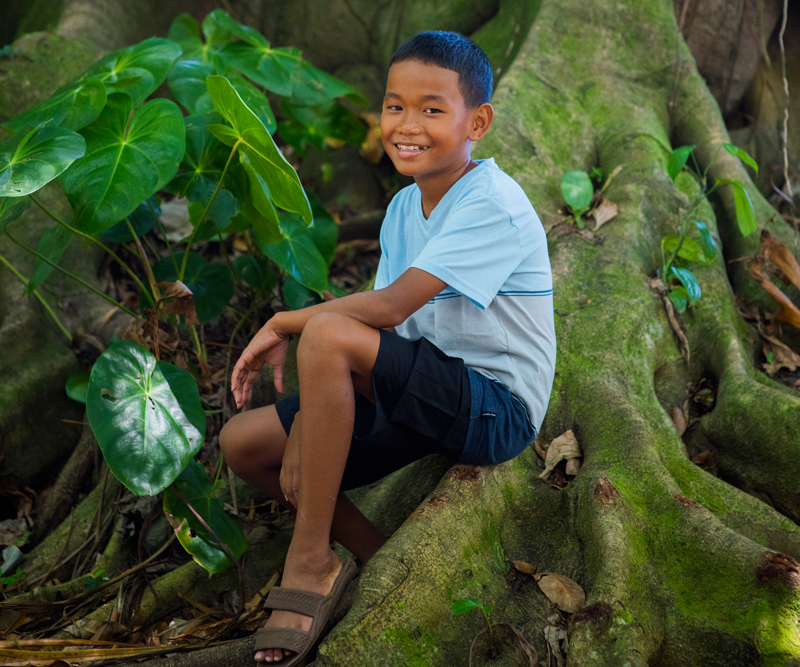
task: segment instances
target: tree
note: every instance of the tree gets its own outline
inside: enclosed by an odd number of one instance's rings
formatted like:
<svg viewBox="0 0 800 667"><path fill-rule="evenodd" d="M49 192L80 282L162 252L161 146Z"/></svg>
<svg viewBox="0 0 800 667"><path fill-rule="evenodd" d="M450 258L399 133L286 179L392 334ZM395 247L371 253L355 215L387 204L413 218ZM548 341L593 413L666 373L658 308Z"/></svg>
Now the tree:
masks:
<svg viewBox="0 0 800 667"><path fill-rule="evenodd" d="M728 136L719 110L679 33L671 2L608 1L543 3L495 92L496 124L478 152L491 156L524 187L549 228L559 343L558 372L542 434L547 442L571 428L583 450L583 468L562 491L541 482L534 451L494 468L451 467L362 573L347 602L351 608L322 643L315 665L465 665L470 638L481 629L479 615L450 618L450 603L459 598L478 598L494 606L493 619L512 623L546 657L543 628L554 625L552 604L507 561L521 560L576 580L586 592L586 606L569 619L567 665L800 665L797 610L800 587L798 395L755 369L758 342L737 311L736 296L764 302L760 289L735 259L758 253L757 240L739 233L732 192L723 189L701 213L722 249L713 263L696 271L704 296L680 318L690 353L686 361L661 296L649 286L659 262L660 237L674 232L698 185L690 178L669 179L666 162L674 146L694 144L699 167L714 176L747 182L759 225L794 248L794 230L780 222L769 222L774 211L752 185L742 163L718 148ZM603 239L559 226L560 180L566 170L599 168L605 176L623 166L606 192L620 213L602 228ZM366 508L388 527L398 520L384 515L388 505L407 507L429 488L414 473L423 469L434 482L444 472L440 462L427 461L367 492ZM684 404L703 378L714 400L681 441L668 411ZM249 664L252 643L248 641L170 659L169 664ZM686 458L686 448L714 450L720 477L710 475ZM263 549L262 574L280 560L280 549ZM509 648L502 664L523 664Z"/></svg>

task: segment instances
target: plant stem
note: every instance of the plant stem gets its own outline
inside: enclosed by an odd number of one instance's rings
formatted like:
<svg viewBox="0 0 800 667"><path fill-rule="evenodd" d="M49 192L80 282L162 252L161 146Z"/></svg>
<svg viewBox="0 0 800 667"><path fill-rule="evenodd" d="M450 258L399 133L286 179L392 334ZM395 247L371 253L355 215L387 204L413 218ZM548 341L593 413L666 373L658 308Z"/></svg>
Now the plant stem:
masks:
<svg viewBox="0 0 800 667"><path fill-rule="evenodd" d="M36 289L34 289L33 293L53 319L58 326L68 339L71 344L72 341L72 336L60 320L50 306ZM8 267L23 283L27 287L29 281L2 255L0 253L0 261Z"/></svg>
<svg viewBox="0 0 800 667"><path fill-rule="evenodd" d="M183 279L189 254L197 233L205 220L208 213L216 198L221 187L232 160L242 140L237 140L233 147L231 152L227 160L219 181L197 224L195 226L184 253L180 269L178 272L178 280L183 281Z"/></svg>
<svg viewBox="0 0 800 667"><path fill-rule="evenodd" d="M135 282L141 291L146 292L145 287L129 266L109 248L104 244L93 236L85 233L70 225L56 216L46 208L31 194L29 197L43 212L56 222L69 230L73 233L84 238L97 245L113 258L131 277Z"/></svg>
<svg viewBox="0 0 800 667"><path fill-rule="evenodd" d="M80 284L91 291L114 305L127 314L138 319L138 316L132 311L114 299L70 272L55 263L35 250L16 240L9 232L7 227L3 231L13 243L25 250Z"/></svg>
<svg viewBox="0 0 800 667"><path fill-rule="evenodd" d="M141 261L151 287L152 295L147 293L148 300L150 301L151 305L155 307L156 303L154 299L160 299L160 293L156 285L156 281L151 267L141 243L128 217L126 217L125 221L136 245L138 249Z"/></svg>
<svg viewBox="0 0 800 667"><path fill-rule="evenodd" d="M490 642L494 648L495 645L492 626L490 621L488 615L482 605L480 608L485 618L487 624L490 637Z"/></svg>
<svg viewBox="0 0 800 667"><path fill-rule="evenodd" d="M197 330L195 326L190 326L189 330L192 340L194 344L195 351L198 357L202 361L207 361L207 354L205 350L198 337Z"/></svg>

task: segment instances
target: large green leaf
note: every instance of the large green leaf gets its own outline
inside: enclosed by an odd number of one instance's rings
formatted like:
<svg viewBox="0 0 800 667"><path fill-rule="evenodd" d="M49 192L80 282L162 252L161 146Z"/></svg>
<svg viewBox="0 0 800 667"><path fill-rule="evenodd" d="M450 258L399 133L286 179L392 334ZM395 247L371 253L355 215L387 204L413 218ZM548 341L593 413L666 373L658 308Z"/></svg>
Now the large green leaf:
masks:
<svg viewBox="0 0 800 667"><path fill-rule="evenodd" d="M106 88L98 79L88 78L88 79L71 82L58 90L50 97L19 115L4 123L3 127L10 132L15 133L26 132L39 125L60 126L75 131L79 130L94 121L100 113L106 102Z"/></svg>
<svg viewBox="0 0 800 667"><path fill-rule="evenodd" d="M35 129L23 135L19 134L0 145L0 197L21 197L35 192L64 171L86 153L86 143L82 136L66 128L44 127Z"/></svg>
<svg viewBox="0 0 800 667"><path fill-rule="evenodd" d="M2 230L5 226L19 218L26 210L30 203L30 198L4 197L0 199L0 230Z"/></svg>
<svg viewBox="0 0 800 667"><path fill-rule="evenodd" d="M199 253L190 253L187 262L183 282L193 293L195 307L198 318L201 323L206 323L218 317L224 308L229 304L234 292L234 285L230 271L226 265L217 263L207 262ZM166 257L155 264L153 268L154 275L158 281L166 281L173 282L177 280L177 273L171 258Z"/></svg>
<svg viewBox="0 0 800 667"><path fill-rule="evenodd" d="M131 98L134 107L140 105L165 79L170 69L182 52L180 45L168 39L153 37L136 44L113 52L105 56L82 75L79 80L97 79L104 83L111 92L123 92Z"/></svg>
<svg viewBox="0 0 800 667"><path fill-rule="evenodd" d="M214 106L231 125L233 129L222 126L209 126L209 130L225 143L231 141L240 142L240 149L248 155L254 170L265 183L269 191L271 200L278 206L288 211L299 213L307 223L311 222L312 216L309 203L296 173L277 147L265 126L247 106L229 81L223 76L210 76L207 80L207 86Z"/></svg>
<svg viewBox="0 0 800 667"><path fill-rule="evenodd" d="M238 277L249 285L257 292L270 292L277 285L277 279L274 272L267 261L263 258L250 255L243 255L236 258L234 262L234 270Z"/></svg>
<svg viewBox="0 0 800 667"><path fill-rule="evenodd" d="M57 224L44 232L37 247L37 252L57 265L75 235L75 234L61 224ZM30 296L50 275L54 269L52 265L37 257L34 263L34 271L24 291L24 296Z"/></svg>
<svg viewBox="0 0 800 667"><path fill-rule="evenodd" d="M308 230L315 244L329 267L333 263L336 253L339 229L337 223L330 214L322 205L318 197L314 193L309 193L309 199L314 217L313 226L309 227Z"/></svg>
<svg viewBox="0 0 800 667"><path fill-rule="evenodd" d="M301 284L291 276L287 275L284 280L282 291L284 302L289 310L298 310L320 302L321 300L317 294Z"/></svg>
<svg viewBox="0 0 800 667"><path fill-rule="evenodd" d="M576 220L589 208L594 194L594 188L590 178L586 172L579 170L565 172L561 182L561 190L566 202L572 209L573 214Z"/></svg>
<svg viewBox="0 0 800 667"><path fill-rule="evenodd" d="M216 484L209 483L207 475L202 465L193 459L173 484L164 493L163 508L171 517L171 523L181 544L205 570L211 573L223 572L233 564L214 536L223 542L237 560L247 548L247 541L241 529L232 517L225 512L222 502L215 496L224 485L221 481ZM212 535L194 513L199 515L215 535Z"/></svg>
<svg viewBox="0 0 800 667"><path fill-rule="evenodd" d="M693 145L686 145L678 148L673 151L668 159L667 170L670 177L673 181L677 178L678 174L682 171L689 157L695 146Z"/></svg>
<svg viewBox="0 0 800 667"><path fill-rule="evenodd" d="M138 495L156 495L174 481L200 448L205 434L205 414L200 403L198 387L190 374L166 362L158 361L148 351L129 341L121 341L113 344L102 354L92 368L87 397L87 414L89 422L111 471L125 486Z"/></svg>
<svg viewBox="0 0 800 667"><path fill-rule="evenodd" d="M268 49L270 45L268 41L259 32L254 29L239 23L229 16L224 10L218 9L209 13L204 20L203 27L207 40L212 33L218 41L229 41L231 37L235 37L252 46L262 48Z"/></svg>
<svg viewBox="0 0 800 667"><path fill-rule="evenodd" d="M352 145L360 146L366 138L367 126L358 116L340 104L332 102L315 106L308 106L299 104L290 100L284 99L281 103L281 107L284 113L307 128L308 132L319 137L336 139Z"/></svg>
<svg viewBox="0 0 800 667"><path fill-rule="evenodd" d="M251 158L248 153L242 152L240 156L241 165L249 180L250 188L250 196L248 200L250 207L248 211L251 225L260 243L272 243L280 241L282 237L279 226L279 218L278 213L270 198L268 186L258 171L254 168Z"/></svg>
<svg viewBox="0 0 800 667"><path fill-rule="evenodd" d="M207 202L212 195L221 176L225 161L230 152L225 146L206 130L207 126L218 123L222 120L220 115L215 112L206 114L190 116L184 119L186 138L185 155L176 175L165 189L193 201Z"/></svg>
<svg viewBox="0 0 800 667"><path fill-rule="evenodd" d="M205 79L215 73L215 67L209 62L198 60L181 60L175 64L169 74L168 83L170 89L176 100L192 114L198 113L197 108L197 103L200 98L207 95Z"/></svg>
<svg viewBox="0 0 800 667"><path fill-rule="evenodd" d="M286 214L281 216L280 227L283 239L276 243L258 245L264 254L277 264L280 268L304 286L320 294L327 289L328 284L327 275L327 264L317 248L310 234L308 229L299 216Z"/></svg>
<svg viewBox="0 0 800 667"><path fill-rule="evenodd" d="M690 238L686 237L680 247L677 256L690 261L705 261L706 258L702 248L695 241ZM680 239L679 235L670 235L662 238L661 245L662 249L669 254L673 253L678 246Z"/></svg>
<svg viewBox="0 0 800 667"><path fill-rule="evenodd" d="M743 236L747 236L757 230L757 224L753 205L749 194L742 182L738 180L722 179L717 179L717 184L729 184L733 188L734 196L735 209L738 225Z"/></svg>
<svg viewBox="0 0 800 667"><path fill-rule="evenodd" d="M145 200L167 184L175 174L184 154L185 146L183 117L176 103L163 99L155 99L146 103L130 118L132 105L130 97L120 94L109 95L106 107L96 121L82 130L87 146L85 157L74 164L62 177L62 184L75 213L76 226L86 233L94 234L110 227L130 214Z"/></svg>

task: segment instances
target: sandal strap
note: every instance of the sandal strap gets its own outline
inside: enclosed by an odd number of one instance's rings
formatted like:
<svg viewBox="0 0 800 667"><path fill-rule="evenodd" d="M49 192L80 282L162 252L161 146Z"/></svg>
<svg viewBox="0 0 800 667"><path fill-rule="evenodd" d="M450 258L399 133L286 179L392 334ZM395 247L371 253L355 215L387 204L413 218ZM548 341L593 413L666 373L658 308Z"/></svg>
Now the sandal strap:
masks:
<svg viewBox="0 0 800 667"><path fill-rule="evenodd" d="M255 650L263 650L273 648L287 649L299 654L303 652L307 647L309 641L310 633L298 629L278 628L262 628L256 631L255 638Z"/></svg>
<svg viewBox="0 0 800 667"><path fill-rule="evenodd" d="M326 597L318 593L298 589L274 587L269 593L264 606L267 608L290 611L299 613L314 617L318 612L321 601Z"/></svg>

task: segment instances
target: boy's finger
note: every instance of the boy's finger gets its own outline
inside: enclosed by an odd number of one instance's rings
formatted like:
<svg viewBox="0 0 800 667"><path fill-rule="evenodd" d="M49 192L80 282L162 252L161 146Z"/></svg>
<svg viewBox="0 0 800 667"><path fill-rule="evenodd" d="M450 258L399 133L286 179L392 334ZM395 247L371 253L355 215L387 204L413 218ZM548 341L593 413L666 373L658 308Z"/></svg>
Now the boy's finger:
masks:
<svg viewBox="0 0 800 667"><path fill-rule="evenodd" d="M279 393L283 393L283 372L284 364L279 364L274 367L274 383L276 388Z"/></svg>

